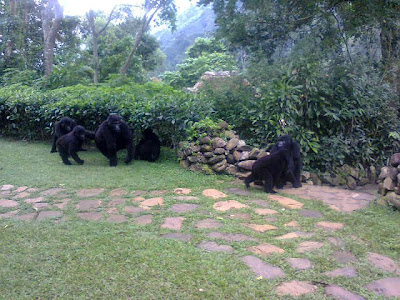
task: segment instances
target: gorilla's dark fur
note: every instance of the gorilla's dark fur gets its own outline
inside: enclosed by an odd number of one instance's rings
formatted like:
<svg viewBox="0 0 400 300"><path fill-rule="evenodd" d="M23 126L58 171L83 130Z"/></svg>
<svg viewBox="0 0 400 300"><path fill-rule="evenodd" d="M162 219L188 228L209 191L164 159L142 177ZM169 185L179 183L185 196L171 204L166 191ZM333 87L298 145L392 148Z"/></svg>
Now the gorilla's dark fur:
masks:
<svg viewBox="0 0 400 300"><path fill-rule="evenodd" d="M283 150L287 150L288 156L287 158L288 162L287 170L285 174L282 174L282 179L283 185L288 181L292 183L294 188L298 188L302 186L301 184L300 177L302 165L302 159L300 149L300 145L289 136L288 135L280 136L277 142L271 150L271 154Z"/></svg>
<svg viewBox="0 0 400 300"><path fill-rule="evenodd" d="M59 121L55 123L55 131L54 129L52 148L50 152L53 153L53 152L57 152L56 147L56 141L62 136L72 131L77 124L74 120L68 117L64 117L59 120Z"/></svg>
<svg viewBox="0 0 400 300"><path fill-rule="evenodd" d="M146 161L152 162L156 161L160 155L160 141L158 137L152 130L153 129L148 128L143 131L142 137L137 146L136 147L135 155L135 159L148 160Z"/></svg>
<svg viewBox="0 0 400 300"><path fill-rule="evenodd" d="M57 147L64 164L71 165L71 163L68 158L71 156L78 164L83 164L85 161L81 160L77 154L77 151L80 151L83 141L84 143L86 130L83 126L78 125L73 128L73 130L59 138L56 142Z"/></svg>
<svg viewBox="0 0 400 300"><path fill-rule="evenodd" d="M110 115L107 120L103 122L95 132L95 142L97 147L102 153L105 156L109 159L109 166L117 166L117 151L123 149L127 149L127 156L125 160L127 164L131 162L134 156L133 136L129 127L125 121L118 115Z"/></svg>
<svg viewBox="0 0 400 300"><path fill-rule="evenodd" d="M264 191L267 193L277 193L273 190L274 186L281 189L283 186L283 182L282 180L288 166L288 159L289 155L288 150L283 149L275 152L267 156L265 156L259 159L253 164L251 173L245 180L245 184L248 189L251 182L256 181L263 181L264 187Z"/></svg>

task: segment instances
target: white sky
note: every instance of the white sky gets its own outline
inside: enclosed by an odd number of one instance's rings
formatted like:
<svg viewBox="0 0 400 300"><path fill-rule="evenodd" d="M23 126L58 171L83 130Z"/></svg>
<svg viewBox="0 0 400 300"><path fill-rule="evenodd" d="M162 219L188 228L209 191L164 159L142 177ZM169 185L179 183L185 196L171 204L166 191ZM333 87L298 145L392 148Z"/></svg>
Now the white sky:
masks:
<svg viewBox="0 0 400 300"><path fill-rule="evenodd" d="M64 15L83 15L91 9L98 10L106 12L110 12L115 5L122 4L141 4L144 2L140 0L59 0L59 2L64 8ZM177 6L179 12L183 11L192 4L192 5L198 1L196 0L176 0L175 2Z"/></svg>

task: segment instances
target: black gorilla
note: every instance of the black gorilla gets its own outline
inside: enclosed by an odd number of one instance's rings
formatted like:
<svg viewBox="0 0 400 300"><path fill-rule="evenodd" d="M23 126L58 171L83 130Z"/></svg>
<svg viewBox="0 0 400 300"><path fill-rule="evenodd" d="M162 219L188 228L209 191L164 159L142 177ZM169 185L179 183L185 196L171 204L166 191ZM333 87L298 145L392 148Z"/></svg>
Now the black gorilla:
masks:
<svg viewBox="0 0 400 300"><path fill-rule="evenodd" d="M142 137L137 146L136 147L135 155L135 159L139 159L146 160L150 162L155 162L153 161L157 160L160 155L160 141L158 137L152 130L153 129L148 128L143 131Z"/></svg>
<svg viewBox="0 0 400 300"><path fill-rule="evenodd" d="M59 138L56 142L57 147L64 164L71 165L71 163L68 159L70 155L78 164L82 164L85 162L79 158L76 151L80 151L83 141L84 143L86 130L83 126L78 125L73 128L71 132L66 134Z"/></svg>
<svg viewBox="0 0 400 300"><path fill-rule="evenodd" d="M109 159L109 166L117 166L117 151L127 148L127 156L125 160L127 164L131 162L134 156L133 136L129 127L125 121L118 115L110 115L107 120L103 122L95 132L95 141L96 145L101 152L105 156Z"/></svg>
<svg viewBox="0 0 400 300"><path fill-rule="evenodd" d="M72 131L75 126L77 126L77 123L72 119L68 117L64 117L59 120L59 121L55 123L55 130L53 135L53 139L52 148L50 152L53 153L53 152L57 152L56 147L56 141L62 136Z"/></svg>
<svg viewBox="0 0 400 300"><path fill-rule="evenodd" d="M279 150L267 156L265 156L259 159L253 164L251 173L245 180L245 184L248 189L251 182L256 181L263 181L264 185L264 191L267 193L277 193L273 190L274 186L281 189L283 186L283 175L287 171L289 154L289 150L282 149L284 150Z"/></svg>
<svg viewBox="0 0 400 300"><path fill-rule="evenodd" d="M288 163L286 174L282 174L282 179L283 185L288 181L292 183L294 188L298 188L302 186L301 184L300 177L302 165L302 161L300 149L300 145L295 141L288 135L280 136L277 142L271 150L271 154L281 150L287 150L288 155L287 159Z"/></svg>

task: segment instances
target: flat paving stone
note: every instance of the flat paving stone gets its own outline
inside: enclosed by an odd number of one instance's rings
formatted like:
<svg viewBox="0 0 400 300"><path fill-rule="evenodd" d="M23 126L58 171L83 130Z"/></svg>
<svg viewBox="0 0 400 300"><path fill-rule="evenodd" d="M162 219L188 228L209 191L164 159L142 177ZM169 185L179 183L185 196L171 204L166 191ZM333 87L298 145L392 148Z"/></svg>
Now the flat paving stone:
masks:
<svg viewBox="0 0 400 300"><path fill-rule="evenodd" d="M357 260L357 259L354 254L349 251L335 251L332 255L333 258L338 262L344 264L351 262L356 262Z"/></svg>
<svg viewBox="0 0 400 300"><path fill-rule="evenodd" d="M165 228L173 230L180 230L183 224L183 221L187 218L181 217L168 217L164 219L164 223L160 226L163 228Z"/></svg>
<svg viewBox="0 0 400 300"><path fill-rule="evenodd" d="M119 197L127 195L128 193L127 191L121 188L116 188L118 189L114 189L110 191L109 196L114 197Z"/></svg>
<svg viewBox="0 0 400 300"><path fill-rule="evenodd" d="M147 215L143 215L135 218L135 223L142 225L146 225L151 224L153 220L153 216L149 214L145 214Z"/></svg>
<svg viewBox="0 0 400 300"><path fill-rule="evenodd" d="M134 214L138 214L144 211L147 211L142 207L127 206L123 208L126 213Z"/></svg>
<svg viewBox="0 0 400 300"><path fill-rule="evenodd" d="M232 252L234 251L233 247L232 247L228 245L220 245L215 242L209 241L205 241L197 245L198 248L208 251L213 252Z"/></svg>
<svg viewBox="0 0 400 300"><path fill-rule="evenodd" d="M276 238L276 239L281 240L291 239L298 238L309 238L313 236L313 233L297 231L295 232L291 232L281 236L277 237Z"/></svg>
<svg viewBox="0 0 400 300"><path fill-rule="evenodd" d="M41 192L40 195L47 196L53 196L61 192L63 192L66 190L63 188L51 188Z"/></svg>
<svg viewBox="0 0 400 300"><path fill-rule="evenodd" d="M24 221L33 221L35 218L37 214L38 213L29 213L27 214L20 215L13 217L16 219Z"/></svg>
<svg viewBox="0 0 400 300"><path fill-rule="evenodd" d="M375 267L383 271L394 273L397 275L400 275L400 268L398 264L392 259L386 256L380 254L374 253L369 253L367 257L368 262L370 263Z"/></svg>
<svg viewBox="0 0 400 300"><path fill-rule="evenodd" d="M351 213L358 210L366 208L372 201L376 199L376 196L364 192L358 191L352 191L335 187L322 186L308 185L303 185L301 188L285 190L285 193L298 196L304 199L310 199L319 200L329 205L333 209L339 211Z"/></svg>
<svg viewBox="0 0 400 300"><path fill-rule="evenodd" d="M54 206L62 210L64 210L68 205L71 200L72 199L67 198L65 199L64 199L59 202L54 204Z"/></svg>
<svg viewBox="0 0 400 300"><path fill-rule="evenodd" d="M313 210L300 210L299 213L301 216L309 218L321 218L325 216L321 213L321 212Z"/></svg>
<svg viewBox="0 0 400 300"><path fill-rule="evenodd" d="M279 229L275 226L268 224L241 224L255 231L263 233L264 232L272 230L276 230Z"/></svg>
<svg viewBox="0 0 400 300"><path fill-rule="evenodd" d="M192 235L191 234L175 233L168 233L161 236L161 237L169 239L174 239L179 240L184 242L188 242L192 239Z"/></svg>
<svg viewBox="0 0 400 300"><path fill-rule="evenodd" d="M58 211L43 211L39 213L36 219L38 221L45 220L43 219L56 218L61 217L63 215L62 212Z"/></svg>
<svg viewBox="0 0 400 300"><path fill-rule="evenodd" d="M253 237L247 236L243 234L228 233L212 232L207 235L210 238L220 239L228 241L258 241L258 239Z"/></svg>
<svg viewBox="0 0 400 300"><path fill-rule="evenodd" d="M323 275L333 278L334 277L349 277L349 278L358 276L357 275L357 271L353 268L349 267L345 267L347 268L342 268L331 271L325 272L324 271Z"/></svg>
<svg viewBox="0 0 400 300"><path fill-rule="evenodd" d="M350 292L339 286L337 285L331 284L325 287L325 295L334 299L339 300L365 300L365 299L357 294Z"/></svg>
<svg viewBox="0 0 400 300"><path fill-rule="evenodd" d="M316 226L325 230L332 231L334 231L339 230L344 228L344 224L342 223L333 222L321 221L316 224Z"/></svg>
<svg viewBox="0 0 400 300"><path fill-rule="evenodd" d="M197 209L198 209L199 205L197 204L189 204L184 203L180 204L175 204L171 206L169 210L178 213L182 213L191 212Z"/></svg>
<svg viewBox="0 0 400 300"><path fill-rule="evenodd" d="M119 209L115 207L110 207L108 208L107 208L106 212L109 214L119 214Z"/></svg>
<svg viewBox="0 0 400 300"><path fill-rule="evenodd" d="M176 196L172 198L179 201L186 201L199 200L199 197L195 196Z"/></svg>
<svg viewBox="0 0 400 300"><path fill-rule="evenodd" d="M45 209L51 206L49 205L51 204L44 202L43 203L41 202L37 203L35 203L31 206L36 210L40 210Z"/></svg>
<svg viewBox="0 0 400 300"><path fill-rule="evenodd" d="M209 229L218 228L223 226L222 223L214 219L205 219L197 222L196 223L195 227L199 229Z"/></svg>
<svg viewBox="0 0 400 300"><path fill-rule="evenodd" d="M0 207L7 208L15 207L19 205L19 203L17 201L4 199L0 199Z"/></svg>
<svg viewBox="0 0 400 300"><path fill-rule="evenodd" d="M6 184L4 186L3 184L0 190L3 191L8 191L14 188L14 185Z"/></svg>
<svg viewBox="0 0 400 300"><path fill-rule="evenodd" d="M276 253L281 254L285 252L286 251L274 245L266 243L264 243L256 246L252 246L248 248L247 247L247 251L252 252L259 255L264 256L270 255Z"/></svg>
<svg viewBox="0 0 400 300"><path fill-rule="evenodd" d="M248 196L253 194L248 190L240 188L229 188L225 190L227 191L226 192L237 195L244 196Z"/></svg>
<svg viewBox="0 0 400 300"><path fill-rule="evenodd" d="M15 216L19 213L20 210L19 209L17 210L11 211L4 213L0 214L0 219L11 218Z"/></svg>
<svg viewBox="0 0 400 300"><path fill-rule="evenodd" d="M300 202L293 199L277 195L269 195L269 199L275 201L276 201L282 205L290 209L300 209L302 208L304 204Z"/></svg>
<svg viewBox="0 0 400 300"><path fill-rule="evenodd" d="M113 214L109 216L106 220L106 221L116 223L121 223L126 221L126 217L123 215Z"/></svg>
<svg viewBox="0 0 400 300"><path fill-rule="evenodd" d="M300 253L311 252L320 248L324 246L324 244L320 242L312 241L306 241L301 243L300 243L297 248L297 252Z"/></svg>
<svg viewBox="0 0 400 300"><path fill-rule="evenodd" d="M222 192L219 191L215 189L205 189L207 190L203 190L202 195L209 197L214 199L225 198L228 196Z"/></svg>
<svg viewBox="0 0 400 300"><path fill-rule="evenodd" d="M285 273L284 272L281 268L274 266L271 265L254 256L249 255L241 258L241 259L254 273L257 277L261 277L260 276L264 279L269 279L285 277Z"/></svg>
<svg viewBox="0 0 400 300"><path fill-rule="evenodd" d="M271 215L279 213L275 210L266 208L259 208L254 210L256 214L264 216L267 215Z"/></svg>
<svg viewBox="0 0 400 300"><path fill-rule="evenodd" d="M28 188L26 191L30 193L33 193L39 191L39 188Z"/></svg>
<svg viewBox="0 0 400 300"><path fill-rule="evenodd" d="M371 291L378 295L382 295L386 297L400 297L400 277L389 277L387 278L381 279L373 282L367 285L366 288Z"/></svg>
<svg viewBox="0 0 400 300"><path fill-rule="evenodd" d="M101 213L93 212L85 212L83 213L78 213L77 216L82 219L87 220L93 221L97 221L102 219L102 215Z"/></svg>
<svg viewBox="0 0 400 300"><path fill-rule="evenodd" d="M95 197L103 193L104 191L104 189L102 188L97 188L95 189L81 189L76 192L76 195L81 198L84 198Z"/></svg>
<svg viewBox="0 0 400 300"><path fill-rule="evenodd" d="M328 240L332 245L336 247L341 248L344 246L344 241L342 239L335 237L329 237Z"/></svg>
<svg viewBox="0 0 400 300"><path fill-rule="evenodd" d="M249 213L235 212L236 213L232 213L227 216L231 219L238 219L247 220L251 220L251 215Z"/></svg>
<svg viewBox="0 0 400 300"><path fill-rule="evenodd" d="M265 221L269 223L271 222L275 222L279 220L278 219L277 217L269 216L271 217L267 217L266 216Z"/></svg>
<svg viewBox="0 0 400 300"><path fill-rule="evenodd" d="M313 264L309 259L303 258L286 258L287 261L293 269L298 270L305 270L313 268Z"/></svg>
<svg viewBox="0 0 400 300"><path fill-rule="evenodd" d="M297 221L291 221L289 222L284 224L285 227L289 227L294 228L299 227L299 225Z"/></svg>
<svg viewBox="0 0 400 300"><path fill-rule="evenodd" d="M166 194L170 192L167 190L153 190L155 191L150 191L150 194L154 196L161 196Z"/></svg>
<svg viewBox="0 0 400 300"><path fill-rule="evenodd" d="M22 199L27 197L30 196L30 193L26 192L21 192L12 198L17 199Z"/></svg>
<svg viewBox="0 0 400 300"><path fill-rule="evenodd" d="M81 200L76 206L77 209L81 211L85 211L99 208L101 206L102 202L99 200Z"/></svg>
<svg viewBox="0 0 400 300"><path fill-rule="evenodd" d="M317 290L317 286L312 284L308 282L300 281L293 280L293 281L283 283L276 288L276 293L280 296L287 296L298 297L309 294L313 293Z"/></svg>
<svg viewBox="0 0 400 300"><path fill-rule="evenodd" d="M20 193L28 189L28 186L21 186L23 187L19 187L13 192L17 193Z"/></svg>
<svg viewBox="0 0 400 300"><path fill-rule="evenodd" d="M146 200L142 202L141 202L140 206L143 207L147 207L162 206L164 203L164 199L161 197L157 197L155 198L151 198Z"/></svg>
<svg viewBox="0 0 400 300"><path fill-rule="evenodd" d="M265 200L261 200L255 199L257 200L252 200L248 201L250 202L257 205L265 208L269 208L270 206L269 202Z"/></svg>
<svg viewBox="0 0 400 300"><path fill-rule="evenodd" d="M125 203L127 199L121 198L115 198L111 200L108 204L108 206L116 206L125 204Z"/></svg>
<svg viewBox="0 0 400 300"><path fill-rule="evenodd" d="M24 200L24 202L28 203L28 204L40 202L44 202L44 199L46 198L42 197L37 197L35 198L29 198Z"/></svg>
<svg viewBox="0 0 400 300"><path fill-rule="evenodd" d="M140 196L133 198L133 200L131 201L136 202L141 202L146 200L144 197Z"/></svg>
<svg viewBox="0 0 400 300"><path fill-rule="evenodd" d="M214 203L213 207L215 210L222 211L227 211L231 209L238 209L247 208L250 206L241 203L235 200L229 200L227 201L221 201Z"/></svg>
<svg viewBox="0 0 400 300"><path fill-rule="evenodd" d="M177 194L182 195L186 195L191 193L191 189L185 188L176 188L175 190L174 188L174 193Z"/></svg>

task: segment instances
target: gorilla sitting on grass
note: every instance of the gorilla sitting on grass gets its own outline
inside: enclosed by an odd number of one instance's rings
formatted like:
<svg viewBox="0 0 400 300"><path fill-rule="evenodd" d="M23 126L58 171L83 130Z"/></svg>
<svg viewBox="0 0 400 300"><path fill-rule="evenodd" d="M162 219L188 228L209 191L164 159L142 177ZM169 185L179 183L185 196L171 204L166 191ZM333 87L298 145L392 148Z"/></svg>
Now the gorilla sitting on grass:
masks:
<svg viewBox="0 0 400 300"><path fill-rule="evenodd" d="M149 128L147 128L147 129L143 131L142 138L136 147L135 155L135 159L148 160L146 161L152 162L156 161L159 157L160 155L160 141L157 135Z"/></svg>

